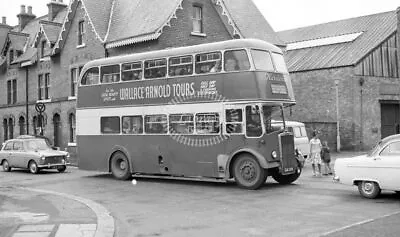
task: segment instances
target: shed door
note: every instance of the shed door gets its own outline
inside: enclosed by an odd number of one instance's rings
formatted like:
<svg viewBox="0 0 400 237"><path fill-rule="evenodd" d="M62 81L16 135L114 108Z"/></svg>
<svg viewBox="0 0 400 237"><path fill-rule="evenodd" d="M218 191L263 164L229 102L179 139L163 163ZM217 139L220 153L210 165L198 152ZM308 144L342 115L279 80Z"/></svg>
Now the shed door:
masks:
<svg viewBox="0 0 400 237"><path fill-rule="evenodd" d="M381 132L382 138L395 134L399 134L400 132L400 123L399 104L381 104Z"/></svg>

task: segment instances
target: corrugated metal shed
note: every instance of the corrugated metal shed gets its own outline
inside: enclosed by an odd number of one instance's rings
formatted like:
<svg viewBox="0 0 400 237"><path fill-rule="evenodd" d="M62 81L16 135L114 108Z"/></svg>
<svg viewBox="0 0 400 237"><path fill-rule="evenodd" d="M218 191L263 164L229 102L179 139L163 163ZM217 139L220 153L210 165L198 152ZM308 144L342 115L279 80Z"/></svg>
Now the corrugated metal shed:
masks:
<svg viewBox="0 0 400 237"><path fill-rule="evenodd" d="M381 13L348 19L295 29L279 32L278 33L281 39L288 44L292 43L337 36L362 32L364 32L353 41L349 42L291 50L287 51L286 58L290 72L302 71L354 65L392 34L396 31L397 25L397 17L395 11Z"/></svg>

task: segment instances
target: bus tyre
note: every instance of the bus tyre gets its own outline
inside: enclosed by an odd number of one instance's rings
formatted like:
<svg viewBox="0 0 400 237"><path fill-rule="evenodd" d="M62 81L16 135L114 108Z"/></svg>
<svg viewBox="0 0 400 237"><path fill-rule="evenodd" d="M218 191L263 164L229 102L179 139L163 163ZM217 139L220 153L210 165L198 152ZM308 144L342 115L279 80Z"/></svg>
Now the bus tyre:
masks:
<svg viewBox="0 0 400 237"><path fill-rule="evenodd" d="M284 175L280 174L278 170L274 171L272 175L273 179L279 183L285 185L290 184L297 180L299 177L302 171L302 169L298 166L295 173L288 175Z"/></svg>
<svg viewBox="0 0 400 237"><path fill-rule="evenodd" d="M234 162L233 167L233 175L238 186L242 188L254 190L259 188L265 182L267 177L266 170L261 167L259 163L254 156L247 154L243 154L238 157Z"/></svg>
<svg viewBox="0 0 400 237"><path fill-rule="evenodd" d="M58 172L63 173L66 169L67 167L64 165L60 166L57 167Z"/></svg>
<svg viewBox="0 0 400 237"><path fill-rule="evenodd" d="M358 182L358 188L359 192L363 197L373 199L377 197L381 192L381 190L378 184L378 183L371 181L362 181Z"/></svg>
<svg viewBox="0 0 400 237"><path fill-rule="evenodd" d="M132 175L130 169L128 158L122 153L121 152L117 152L112 156L111 161L111 171L113 175L116 179L122 180L126 180L130 178Z"/></svg>

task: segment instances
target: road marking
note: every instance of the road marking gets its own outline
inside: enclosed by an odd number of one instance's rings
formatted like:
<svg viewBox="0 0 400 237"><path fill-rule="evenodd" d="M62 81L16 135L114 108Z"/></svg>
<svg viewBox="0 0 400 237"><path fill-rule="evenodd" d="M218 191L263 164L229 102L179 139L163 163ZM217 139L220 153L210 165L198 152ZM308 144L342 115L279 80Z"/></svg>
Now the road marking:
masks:
<svg viewBox="0 0 400 237"><path fill-rule="evenodd" d="M4 222L11 219L18 219L22 221L22 222L37 223L46 221L50 218L49 217L47 214L43 213L22 212L1 212L0 220L1 222L5 221Z"/></svg>
<svg viewBox="0 0 400 237"><path fill-rule="evenodd" d="M321 236L325 236L347 229L357 226L372 222L377 220L381 219L395 215L400 214L400 211L399 211L392 213L381 216L376 218L370 219L369 219L355 223L339 228L333 230L328 232L326 232L320 235Z"/></svg>
<svg viewBox="0 0 400 237"><path fill-rule="evenodd" d="M51 233L52 232L19 232L15 233L12 237L49 237Z"/></svg>
<svg viewBox="0 0 400 237"><path fill-rule="evenodd" d="M59 227L55 237L72 237L70 236L77 237L93 237L96 231L96 224L61 224Z"/></svg>
<svg viewBox="0 0 400 237"><path fill-rule="evenodd" d="M49 224L45 225L24 225L19 228L17 232L51 232L53 229L55 225L53 224Z"/></svg>
<svg viewBox="0 0 400 237"><path fill-rule="evenodd" d="M94 237L107 237L114 236L115 229L114 224L114 220L110 213L106 208L99 204L91 200L69 194L61 193L53 191L45 190L30 188L23 187L19 187L19 189L35 192L43 193L60 196L66 198L82 203L89 207L95 214L97 218L97 226Z"/></svg>

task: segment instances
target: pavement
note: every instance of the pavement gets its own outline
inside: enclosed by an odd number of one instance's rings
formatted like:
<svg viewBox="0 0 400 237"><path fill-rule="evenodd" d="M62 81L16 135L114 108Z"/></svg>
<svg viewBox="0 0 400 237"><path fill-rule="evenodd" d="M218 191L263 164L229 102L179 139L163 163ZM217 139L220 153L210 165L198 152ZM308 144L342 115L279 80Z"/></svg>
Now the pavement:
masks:
<svg viewBox="0 0 400 237"><path fill-rule="evenodd" d="M102 206L90 200L67 194L44 190L14 186L10 187L0 185L0 237L110 237L114 236L114 220L107 210Z"/></svg>
<svg viewBox="0 0 400 237"><path fill-rule="evenodd" d="M0 183L0 237L99 237L110 237L114 236L114 219L110 214L103 206L90 200L68 194L19 186L5 186ZM351 157L366 153L364 152L343 152L339 153L332 153L332 167L336 159L343 157Z"/></svg>

